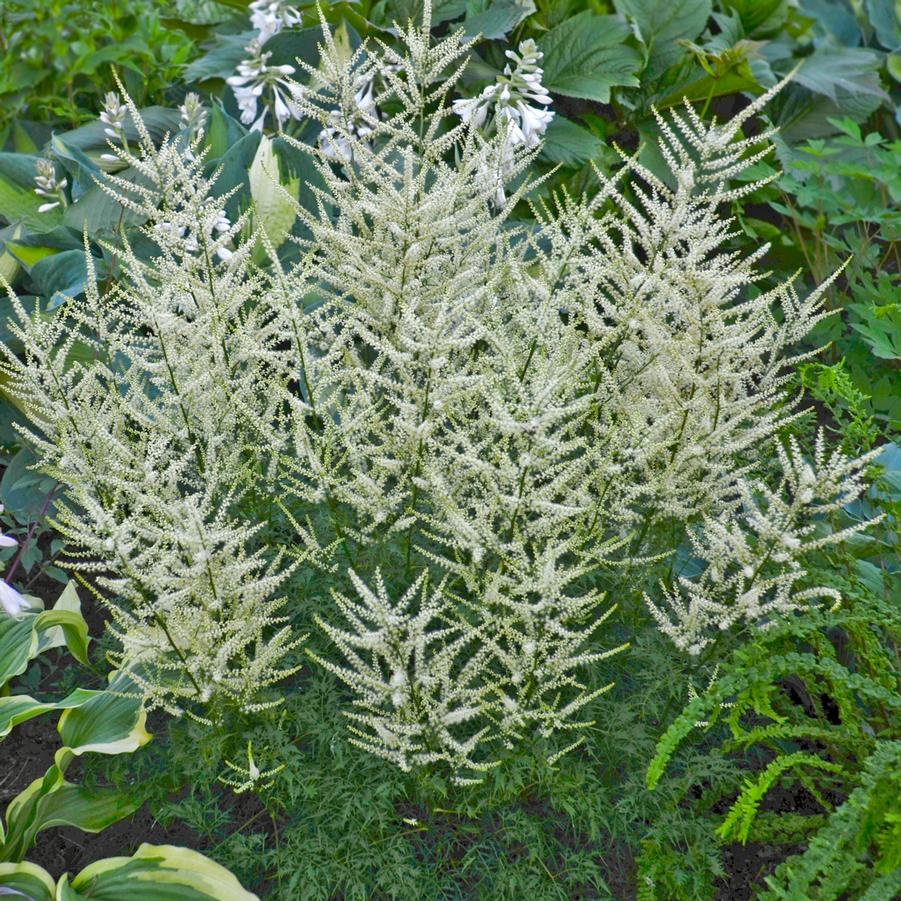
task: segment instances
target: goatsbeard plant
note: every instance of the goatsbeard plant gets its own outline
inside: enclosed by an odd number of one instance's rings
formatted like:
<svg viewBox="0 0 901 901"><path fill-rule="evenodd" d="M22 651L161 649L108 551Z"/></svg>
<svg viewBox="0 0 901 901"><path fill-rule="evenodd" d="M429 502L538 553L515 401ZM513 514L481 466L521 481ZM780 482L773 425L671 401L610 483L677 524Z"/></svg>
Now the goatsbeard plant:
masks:
<svg viewBox="0 0 901 901"><path fill-rule="evenodd" d="M480 776L500 749L537 734L547 739L551 759L579 739L550 740L585 725L592 701L605 690L589 680L593 665L618 651L603 625L616 605L647 593L650 610L678 647L696 654L723 633L759 628L831 593L808 583L802 555L840 537L811 524L860 493L862 461L828 458L822 446L811 465L796 447L773 444L798 411L783 391L798 358L789 349L821 319L820 290L802 300L788 283L762 291L756 266L766 247L745 258L728 248L731 224L719 211L756 187L731 188L730 180L767 152L769 132L742 138L739 131L773 94L763 95L728 124L704 124L689 106L659 122L670 184L632 159L591 198L560 197L533 210L536 226L522 227L511 215L535 186L527 173L539 148L509 141L502 122L485 135L476 116L456 116L449 100L466 52L459 35L434 42L427 23L400 33L402 53L382 46L358 50L349 63L326 29L320 64L292 102L352 153L296 144L315 161L318 184L296 210L304 228L295 262L283 265L262 228L249 235L247 215L230 224L203 164L202 136L153 144L131 106L141 146L114 150L141 177L104 179L105 190L140 219L149 254L122 242L123 277L103 293L91 276L84 301L70 302L52 318L31 314L11 295L23 355L5 351L5 372L34 426L24 434L66 491L57 524L109 603L120 665L131 668L153 706L198 715L228 701L252 711L267 701L259 693L292 671L303 620L295 584L335 586L319 624L333 649L313 656L349 688L353 741L405 769L437 763L462 781ZM673 573L672 551L689 540L702 567L694 581ZM371 104L357 102L361 83L375 91ZM504 173L503 192L485 172Z"/></svg>

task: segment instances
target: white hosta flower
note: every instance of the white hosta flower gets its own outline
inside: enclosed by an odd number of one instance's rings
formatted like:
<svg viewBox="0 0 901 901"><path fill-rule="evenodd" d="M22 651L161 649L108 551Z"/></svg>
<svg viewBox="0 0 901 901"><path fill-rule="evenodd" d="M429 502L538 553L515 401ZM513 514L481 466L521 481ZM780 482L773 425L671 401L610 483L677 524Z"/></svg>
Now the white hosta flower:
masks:
<svg viewBox="0 0 901 901"><path fill-rule="evenodd" d="M536 147L554 116L553 111L530 106L520 100L516 108L520 117L520 127L527 147Z"/></svg>
<svg viewBox="0 0 901 901"><path fill-rule="evenodd" d="M57 179L53 163L46 158L37 160L36 167L38 173L34 180L37 186L34 190L36 194L42 197L55 198L54 200L49 200L38 207L38 212L43 213L65 204L64 190L67 185L67 178Z"/></svg>
<svg viewBox="0 0 901 901"><path fill-rule="evenodd" d="M231 222L223 209L218 208L213 210L207 220L205 231L208 243L212 243L212 251L221 261L228 261L233 255L233 251L218 243L221 239L216 237L226 234L231 227ZM185 226L177 226L169 221L162 221L153 225L153 231L163 239L180 243L182 252L195 253L200 252L201 246L196 233L188 230Z"/></svg>
<svg viewBox="0 0 901 901"><path fill-rule="evenodd" d="M320 131L318 138L319 147L324 156L330 159L343 161L349 163L354 158L350 140L336 128L328 127Z"/></svg>
<svg viewBox="0 0 901 901"><path fill-rule="evenodd" d="M18 545L17 539L6 535L0 532L0 547L14 547ZM4 509L4 505L0 504L0 513L2 513Z"/></svg>
<svg viewBox="0 0 901 901"><path fill-rule="evenodd" d="M256 0L249 5L251 12L251 24L259 32L258 39L261 44L266 42L269 38L278 33L282 28L298 26L302 23L302 16L300 12L291 6L278 0Z"/></svg>
<svg viewBox="0 0 901 901"><path fill-rule="evenodd" d="M265 104L261 114L257 115L260 99L267 91L271 98L279 129L291 118L298 119L302 116L294 101L301 95L304 88L286 78L295 72L295 67L288 65L269 66L268 61L272 53L262 51L262 42L254 39L247 49L249 56L238 65L238 75L227 78L226 82L232 87L241 115L242 124L251 125L251 130L262 131L267 111Z"/></svg>
<svg viewBox="0 0 901 901"><path fill-rule="evenodd" d="M206 123L207 113L203 106L200 96L194 92L189 92L185 97L183 104L179 106L180 120L180 124L182 128L187 130L193 135L202 129Z"/></svg>
<svg viewBox="0 0 901 901"><path fill-rule="evenodd" d="M521 146L529 149L537 147L544 133L555 115L547 107L551 102L550 95L541 83L543 71L537 64L543 55L531 39L519 44L519 54L509 49L506 54L515 64L515 70L507 65L495 84L487 86L478 97L455 100L452 105L454 112L465 122L476 128L493 129L504 136L506 145L510 149ZM485 176L499 184L495 189L495 202L500 207L507 199L502 185L510 175L514 161L511 153L508 158L501 160L494 166L488 167Z"/></svg>
<svg viewBox="0 0 901 901"><path fill-rule="evenodd" d="M476 128L481 128L485 123L489 112L489 108L498 90L498 85L488 85L478 97L457 99L452 104L453 111L465 122L471 123Z"/></svg>
<svg viewBox="0 0 901 901"><path fill-rule="evenodd" d="M125 121L127 114L127 107L117 92L107 92L104 98L104 107L99 116L105 126L104 131L107 136L114 140L121 141L124 135Z"/></svg>
<svg viewBox="0 0 901 901"><path fill-rule="evenodd" d="M17 617L22 613L30 609L30 605L21 594L5 581L0 581L0 605L7 614L12 617Z"/></svg>
<svg viewBox="0 0 901 901"><path fill-rule="evenodd" d="M368 120L380 117L374 98L374 80L370 78L364 81L355 94L354 99L357 108L356 115L360 117L351 124L350 129L340 127L341 119L341 112L336 110L331 113L335 126L328 126L320 131L318 141L321 152L328 158L349 163L353 160L353 144L356 139L364 139L373 133L373 129Z"/></svg>

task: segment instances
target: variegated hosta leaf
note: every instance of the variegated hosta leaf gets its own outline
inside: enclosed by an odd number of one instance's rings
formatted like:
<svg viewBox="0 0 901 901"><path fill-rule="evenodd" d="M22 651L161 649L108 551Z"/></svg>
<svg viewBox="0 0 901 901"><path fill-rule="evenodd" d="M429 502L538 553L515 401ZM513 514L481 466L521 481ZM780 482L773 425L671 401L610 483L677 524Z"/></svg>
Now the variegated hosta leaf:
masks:
<svg viewBox="0 0 901 901"><path fill-rule="evenodd" d="M143 844L131 858L119 857L96 862L85 868L69 885L66 875L59 881L57 901L79 901L83 899L143 901L160 901L164 898L181 901L258 901L257 896L243 889L235 876L223 867L199 853L188 849L167 845L157 846Z"/></svg>
<svg viewBox="0 0 901 901"><path fill-rule="evenodd" d="M70 882L69 874L64 874L55 885L49 873L33 863L0 863L0 896L27 901L84 901L90 899L109 901L229 901L258 901L257 896L245 890L229 871L198 852L178 847L143 844L132 857L116 857L98 861L85 868Z"/></svg>
<svg viewBox="0 0 901 901"><path fill-rule="evenodd" d="M88 628L80 610L80 605L74 588L70 582L51 611L40 610L41 603L38 599L27 597L33 608L17 618L0 615L0 687L4 686L10 679L24 672L31 660L44 650L65 644L76 659L83 663L88 663L87 652L89 641Z"/></svg>
<svg viewBox="0 0 901 901"><path fill-rule="evenodd" d="M0 897L4 898L8 897L14 901L55 901L56 895L55 886L51 877L42 867L24 861L23 863L0 863Z"/></svg>

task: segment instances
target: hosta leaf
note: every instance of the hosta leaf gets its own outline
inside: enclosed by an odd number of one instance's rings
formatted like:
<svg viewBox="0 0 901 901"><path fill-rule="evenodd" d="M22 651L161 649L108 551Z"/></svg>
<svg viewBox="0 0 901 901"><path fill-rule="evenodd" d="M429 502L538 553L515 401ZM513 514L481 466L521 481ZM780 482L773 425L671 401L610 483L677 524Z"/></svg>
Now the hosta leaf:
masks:
<svg viewBox="0 0 901 901"><path fill-rule="evenodd" d="M866 0L866 9L871 23L876 33L876 37L881 45L889 50L901 49L901 13L896 0Z"/></svg>
<svg viewBox="0 0 901 901"><path fill-rule="evenodd" d="M0 739L6 736L16 726L44 713L76 707L86 703L94 697L95 693L84 689L77 689L68 696L59 702L41 702L28 695L13 695L0 698Z"/></svg>
<svg viewBox="0 0 901 901"><path fill-rule="evenodd" d="M21 859L33 845L38 832L56 826L74 826L87 832L98 832L132 813L139 806L137 802L122 793L110 790L90 790L66 781L59 765L54 763L44 777L36 780L9 803L6 815L6 841L0 848L0 858L16 861Z"/></svg>
<svg viewBox="0 0 901 901"><path fill-rule="evenodd" d="M152 738L145 728L146 714L142 699L132 679L124 671L117 671L113 675L107 690L91 692L91 697L77 706L72 706L63 713L57 726L64 745L76 755L89 752L107 754L115 754L131 752L143 746Z"/></svg>
<svg viewBox="0 0 901 901"><path fill-rule="evenodd" d="M69 886L65 876L60 883L71 890L59 896L62 901L76 901L80 899L96 899L106 901L158 901L164 898L168 901L258 901L257 897L243 889L235 876L223 867L198 852L168 845L158 846L143 844L131 858L119 857L98 861L85 868L74 878Z"/></svg>
<svg viewBox="0 0 901 901"><path fill-rule="evenodd" d="M2 613L0 617L0 687L4 686L9 680L25 671L29 662L37 652L38 637L34 626L35 614L25 614L19 619L14 619Z"/></svg>
<svg viewBox="0 0 901 901"><path fill-rule="evenodd" d="M0 863L0 896L9 895L12 901L55 901L56 891L54 883L51 877L43 868L28 862L19 863Z"/></svg>
<svg viewBox="0 0 901 901"><path fill-rule="evenodd" d="M109 150L109 138L105 133L103 123L98 120L60 134L59 138L68 148L74 148L83 152L90 150ZM179 131L180 115L179 110L156 106L151 106L138 111L144 125L154 142L159 143L167 133L171 134ZM124 129L127 142L137 142L139 135L130 113L125 118Z"/></svg>
<svg viewBox="0 0 901 901"><path fill-rule="evenodd" d="M539 45L544 54L544 84L554 93L606 103L610 98L610 87L615 86L635 86L639 84L636 74L642 61L638 52L624 43L629 35L629 28L620 18L613 16L596 16L588 11L565 20L540 39Z"/></svg>
<svg viewBox="0 0 901 901"><path fill-rule="evenodd" d="M296 218L294 202L286 196L282 184L279 162L273 148L273 142L268 136L262 136L248 173L249 184L257 219L257 223L264 231L274 248L278 248L290 231ZM295 198L299 188L299 181L295 179L284 186Z"/></svg>
<svg viewBox="0 0 901 901"><path fill-rule="evenodd" d="M42 213L38 209L51 199L34 193L37 162L41 157L35 155L12 153L0 153L0 216L11 224L22 223L32 232L42 232L51 230L59 224L62 217L62 208L58 207Z"/></svg>
<svg viewBox="0 0 901 901"><path fill-rule="evenodd" d="M144 217L132 210L127 209L111 197L100 186L96 185L83 194L77 202L68 207L63 218L63 224L80 233L86 228L90 237L117 230L120 226L143 224ZM131 166L117 173L117 178L137 183L149 184L147 178L141 175Z"/></svg>
<svg viewBox="0 0 901 901"><path fill-rule="evenodd" d="M32 268L30 273L41 295L48 300L47 309L55 309L68 299L78 297L84 292L88 276L84 249L73 249L47 256L37 261ZM93 259L96 276L100 279L106 276L107 264L103 259Z"/></svg>
<svg viewBox="0 0 901 901"><path fill-rule="evenodd" d="M247 56L246 47L255 36L255 32L243 32L238 34L216 35L213 47L203 56L193 62L185 71L184 78L188 84L215 78L226 78L236 73L237 65Z"/></svg>

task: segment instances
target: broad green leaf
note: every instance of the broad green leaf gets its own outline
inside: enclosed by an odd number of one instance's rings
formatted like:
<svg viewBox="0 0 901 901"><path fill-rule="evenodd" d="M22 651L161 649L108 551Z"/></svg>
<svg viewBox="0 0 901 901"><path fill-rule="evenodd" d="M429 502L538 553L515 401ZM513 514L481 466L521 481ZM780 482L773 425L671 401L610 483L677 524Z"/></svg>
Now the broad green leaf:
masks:
<svg viewBox="0 0 901 901"><path fill-rule="evenodd" d="M274 151L272 139L263 135L256 151L248 173L249 184L257 219L257 223L263 230L274 248L278 248L289 233L296 218L295 207L292 197L296 200L299 192L299 182L296 178L283 187L278 159ZM286 189L292 196L286 196Z"/></svg>
<svg viewBox="0 0 901 901"><path fill-rule="evenodd" d="M213 102L209 128L206 140L210 150L210 158L215 160L223 156L229 148L246 134L247 130L223 110L220 103Z"/></svg>
<svg viewBox="0 0 901 901"><path fill-rule="evenodd" d="M78 202L70 205L67 209L63 218L63 225L80 233L86 228L90 237L117 230L122 226L143 224L147 219L140 214L124 207L96 184L79 198ZM139 174L135 168L129 167L117 173L116 178L149 186L147 178Z"/></svg>
<svg viewBox="0 0 901 901"><path fill-rule="evenodd" d="M889 73L896 82L901 82L901 52L893 52L887 57L886 66Z"/></svg>
<svg viewBox="0 0 901 901"><path fill-rule="evenodd" d="M528 16L535 12L536 8L532 0L494 0L485 10L466 19L464 23L465 34L470 37L478 35L491 40L503 38Z"/></svg>
<svg viewBox="0 0 901 901"><path fill-rule="evenodd" d="M24 672L29 662L48 646L56 645L41 642L42 633L49 630L54 639L58 628L62 633L65 643L79 662L87 663L88 627L80 612L62 608L42 612L39 599L24 595L25 599L32 604L32 609L15 619L5 615L0 615L0 688L12 678Z"/></svg>
<svg viewBox="0 0 901 901"><path fill-rule="evenodd" d="M11 679L24 672L29 662L37 652L38 635L34 627L35 615L31 613L25 613L18 619L14 619L0 612L0 689Z"/></svg>
<svg viewBox="0 0 901 901"><path fill-rule="evenodd" d="M69 580L53 607L54 611L68 611L75 614L81 619L81 607L74 581ZM39 637L39 653L51 648L67 645L66 633L62 626L55 626L46 629ZM85 652L87 644L87 625L82 618L85 639L84 646ZM75 648L70 648L73 654L78 657ZM87 663L86 655L82 662ZM80 638L75 638L76 642L80 642Z"/></svg>
<svg viewBox="0 0 901 901"><path fill-rule="evenodd" d="M39 147L30 133L25 129L21 123L17 121L13 125L13 141L15 153L33 154L39 152Z"/></svg>
<svg viewBox="0 0 901 901"><path fill-rule="evenodd" d="M143 844L131 858L121 857L98 861L85 868L71 881L71 888L76 894L59 896L64 899L96 899L100 901L165 901L258 901L257 896L243 889L234 875L220 865L195 851L168 845L158 846Z"/></svg>
<svg viewBox="0 0 901 901"><path fill-rule="evenodd" d="M20 260L12 253L8 241L5 241L0 247L0 286L4 282L12 284L18 272ZM17 224L12 227L11 239L19 238L23 230L21 224Z"/></svg>
<svg viewBox="0 0 901 901"><path fill-rule="evenodd" d="M866 0L866 9L870 20L880 44L888 50L896 50L901 49L901 11L896 0Z"/></svg>
<svg viewBox="0 0 901 901"><path fill-rule="evenodd" d="M754 37L765 37L776 33L785 23L788 16L789 6L788 0L723 0L723 6L728 10L734 11L738 16L745 34Z"/></svg>
<svg viewBox="0 0 901 901"><path fill-rule="evenodd" d="M0 863L0 896L9 895L13 901L55 901L56 895L56 889L50 874L38 865L27 862L19 863Z"/></svg>
<svg viewBox="0 0 901 901"><path fill-rule="evenodd" d="M55 826L74 826L87 832L98 832L134 812L139 805L126 795L112 790L90 790L66 781L63 775L66 757L57 751L56 762L44 777L36 780L8 804L6 815L6 840L0 848L0 859L18 861L30 850L39 832Z"/></svg>
<svg viewBox="0 0 901 901"><path fill-rule="evenodd" d="M712 11L711 0L615 0L614 6L618 12L632 18L642 40L648 49L647 75L655 79L680 58L684 52L678 42L682 40L694 40L703 30Z"/></svg>
<svg viewBox="0 0 901 901"><path fill-rule="evenodd" d="M588 11L566 20L542 37L538 44L544 53L544 83L550 92L605 103L609 101L611 86L638 86L636 75L642 61L637 51L623 43L629 36L628 26L619 18L612 16L596 16Z"/></svg>
<svg viewBox="0 0 901 901"><path fill-rule="evenodd" d="M146 712L139 690L130 677L123 671L115 671L106 690L93 692L91 697L78 706L72 706L63 713L57 727L64 746L77 756L89 752L105 754L129 753L136 750L149 742L152 736L145 730Z"/></svg>
<svg viewBox="0 0 901 901"><path fill-rule="evenodd" d="M59 306L68 299L78 297L85 291L88 275L84 249L73 249L44 257L35 263L30 273L41 295L47 299L48 303L47 309L52 310ZM107 264L103 259L94 259L93 263L98 280L106 276Z"/></svg>
<svg viewBox="0 0 901 901"><path fill-rule="evenodd" d="M62 211L60 207L41 213L39 209L49 199L36 194L34 178L37 173L36 164L41 157L35 155L14 153L0 153L0 216L12 224L22 222L31 232L41 232L50 230L58 225L62 217Z"/></svg>
<svg viewBox="0 0 901 901"><path fill-rule="evenodd" d="M34 521L39 518L48 493L55 483L52 479L34 471L32 467L37 463L37 458L29 448L23 447L8 464L0 481L0 501L7 510L15 511L20 520ZM54 508L52 504L45 513L52 514Z"/></svg>
<svg viewBox="0 0 901 901"><path fill-rule="evenodd" d="M56 248L45 246L30 246L11 242L5 246L8 252L12 255L24 266L29 269L42 259L58 252Z"/></svg>
<svg viewBox="0 0 901 901"><path fill-rule="evenodd" d="M221 169L214 189L218 195L224 194L235 188L240 188L227 202L226 211L230 220L235 221L248 204L250 195L249 178L249 170L257 151L261 137L260 132L252 131L232 145L215 166Z"/></svg>
<svg viewBox="0 0 901 901"><path fill-rule="evenodd" d="M108 151L109 139L104 130L105 126L98 119L87 124L66 132L61 133L59 137L65 146L85 152L92 150ZM180 116L179 110L156 106L151 106L138 111L142 122L154 142L159 143L167 133L173 134L179 130ZM137 128L130 114L125 117L124 129L127 142L134 143L139 139Z"/></svg>
<svg viewBox="0 0 901 901"><path fill-rule="evenodd" d="M807 58L794 77L794 81L813 92L825 96L834 103L840 103L843 93L854 97L861 95L884 99L888 96L882 86L879 75L883 57L878 52L863 48L826 46L819 48Z"/></svg>
<svg viewBox="0 0 901 901"><path fill-rule="evenodd" d="M246 47L255 36L255 32L248 31L237 34L225 35L216 35L214 46L203 56L193 62L185 71L184 78L188 84L215 78L225 78L236 74L237 65L247 56Z"/></svg>
<svg viewBox="0 0 901 901"><path fill-rule="evenodd" d="M862 36L860 27L850 4L828 0L800 0L799 5L801 12L815 22L817 31L826 33L842 46L856 46L860 44Z"/></svg>
<svg viewBox="0 0 901 901"><path fill-rule="evenodd" d="M545 132L541 153L542 157L552 162L573 166L579 166L595 158L606 145L587 129L560 115L556 115Z"/></svg>
<svg viewBox="0 0 901 901"><path fill-rule="evenodd" d="M65 643L75 658L84 664L88 664L87 649L89 641L87 624L81 613L63 609L44 611L35 616L35 628L37 632L54 627L62 628L65 638ZM39 641L38 651L43 650Z"/></svg>
<svg viewBox="0 0 901 901"><path fill-rule="evenodd" d="M77 689L62 700L57 702L40 702L28 695L13 695L0 698L0 739L4 738L15 726L48 712L67 709L80 706L86 703L94 697L95 693L84 689Z"/></svg>

